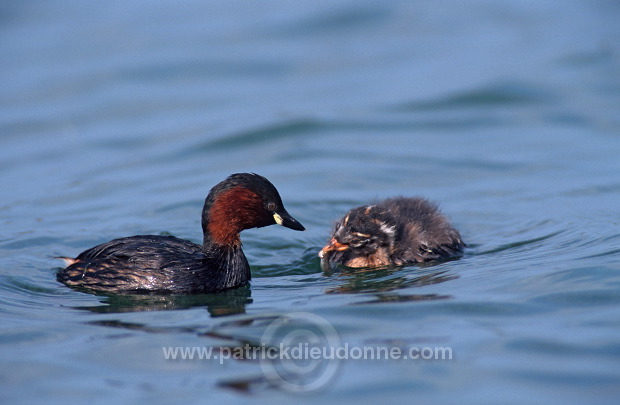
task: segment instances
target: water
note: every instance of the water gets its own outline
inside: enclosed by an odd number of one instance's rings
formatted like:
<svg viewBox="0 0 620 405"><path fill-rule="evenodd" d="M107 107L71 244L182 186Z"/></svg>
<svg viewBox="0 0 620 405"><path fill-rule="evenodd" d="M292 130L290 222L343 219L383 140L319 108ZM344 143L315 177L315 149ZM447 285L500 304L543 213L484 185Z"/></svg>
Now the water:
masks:
<svg viewBox="0 0 620 405"><path fill-rule="evenodd" d="M1 5L0 184L3 191L0 203L0 402L5 403L150 403L258 402L425 403L616 403L620 388L620 231L618 213L620 198L620 129L619 6L611 0L586 2L346 2L175 2L19 2ZM93 245L119 236L165 232L200 242L200 210L208 189L232 172L251 171L265 175L279 188L287 209L309 229L301 233L277 227L246 231L241 236L253 273L252 287L220 295L157 297L106 297L77 292L55 282L56 255L74 255ZM435 266L361 272L322 274L316 254L327 239L333 222L354 205L398 194L425 196L440 203L470 246L464 258ZM300 396L271 386L257 361L165 360L161 347L236 347L263 334L272 319L294 311L322 316L349 346L450 347L452 360L343 360L326 386Z"/></svg>

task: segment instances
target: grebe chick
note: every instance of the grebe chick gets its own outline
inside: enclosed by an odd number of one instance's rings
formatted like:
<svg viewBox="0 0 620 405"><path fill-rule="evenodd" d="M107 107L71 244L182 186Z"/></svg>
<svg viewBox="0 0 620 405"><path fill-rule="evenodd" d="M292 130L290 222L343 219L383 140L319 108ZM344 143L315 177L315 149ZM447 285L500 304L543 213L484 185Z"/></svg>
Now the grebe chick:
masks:
<svg viewBox="0 0 620 405"><path fill-rule="evenodd" d="M206 198L202 212L203 245L197 244L171 236L141 235L116 239L96 246L83 252L75 258L61 257L68 266L58 272L57 279L68 286L107 293L211 293L246 285L251 278L249 264L243 252L239 233L245 229L263 227L274 224L278 224L301 232L306 229L286 211L276 188L265 178L257 174L239 173L232 175L212 188Z"/></svg>
<svg viewBox="0 0 620 405"><path fill-rule="evenodd" d="M459 233L441 213L435 205L421 198L411 198L399 197L385 200L373 205L368 205L355 208L350 211L336 224L329 242L319 253L323 264L339 264L349 267L371 267L396 266L449 259L461 256L465 245Z"/></svg>

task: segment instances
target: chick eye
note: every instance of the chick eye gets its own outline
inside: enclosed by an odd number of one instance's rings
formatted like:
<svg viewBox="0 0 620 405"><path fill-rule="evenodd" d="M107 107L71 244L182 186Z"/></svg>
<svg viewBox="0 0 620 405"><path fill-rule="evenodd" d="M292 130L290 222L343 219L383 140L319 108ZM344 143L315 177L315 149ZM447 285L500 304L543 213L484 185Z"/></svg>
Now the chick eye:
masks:
<svg viewBox="0 0 620 405"><path fill-rule="evenodd" d="M369 240L367 239L353 239L349 244L351 247L356 248L360 247L366 244Z"/></svg>
<svg viewBox="0 0 620 405"><path fill-rule="evenodd" d="M267 205L267 210L271 211L275 211L276 209L276 204L273 202L269 202Z"/></svg>

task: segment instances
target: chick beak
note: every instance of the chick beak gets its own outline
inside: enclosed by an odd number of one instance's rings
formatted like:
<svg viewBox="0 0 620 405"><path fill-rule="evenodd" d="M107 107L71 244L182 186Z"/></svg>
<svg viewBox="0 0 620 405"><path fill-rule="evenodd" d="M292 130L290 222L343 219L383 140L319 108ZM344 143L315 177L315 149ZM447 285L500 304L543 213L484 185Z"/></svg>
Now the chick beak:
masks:
<svg viewBox="0 0 620 405"><path fill-rule="evenodd" d="M330 242L324 247L322 249L318 254L321 259L325 256L325 254L331 251L343 251L349 249L349 245L340 243L334 238L332 238Z"/></svg>

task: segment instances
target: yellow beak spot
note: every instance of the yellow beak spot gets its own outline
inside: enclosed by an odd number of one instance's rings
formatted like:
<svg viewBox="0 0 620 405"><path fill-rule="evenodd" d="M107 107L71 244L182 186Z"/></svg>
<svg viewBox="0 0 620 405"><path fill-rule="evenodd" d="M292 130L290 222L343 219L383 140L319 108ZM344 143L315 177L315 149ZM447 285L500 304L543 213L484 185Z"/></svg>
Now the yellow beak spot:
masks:
<svg viewBox="0 0 620 405"><path fill-rule="evenodd" d="M275 221L278 225L282 225L283 224L283 220L281 216L277 213L275 213L274 212L273 217Z"/></svg>

